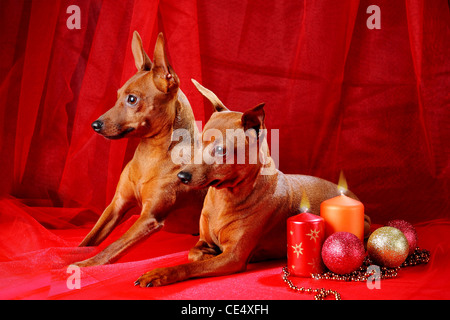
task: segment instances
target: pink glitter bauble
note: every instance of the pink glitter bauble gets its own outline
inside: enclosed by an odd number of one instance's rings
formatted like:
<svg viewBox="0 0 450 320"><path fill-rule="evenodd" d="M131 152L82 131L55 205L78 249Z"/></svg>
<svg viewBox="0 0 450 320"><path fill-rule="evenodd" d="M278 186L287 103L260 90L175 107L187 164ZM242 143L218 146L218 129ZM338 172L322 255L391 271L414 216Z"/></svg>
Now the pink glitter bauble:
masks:
<svg viewBox="0 0 450 320"><path fill-rule="evenodd" d="M322 247L322 258L325 265L332 272L339 274L348 274L358 269L362 265L365 255L365 251L363 243L358 237L351 233L347 232L337 232L328 237L325 241Z"/></svg>
<svg viewBox="0 0 450 320"><path fill-rule="evenodd" d="M399 229L405 236L408 242L409 246L409 255L413 253L414 253L415 250L417 246L418 238L416 230L412 224L404 220L391 220L385 225L388 226L393 227Z"/></svg>

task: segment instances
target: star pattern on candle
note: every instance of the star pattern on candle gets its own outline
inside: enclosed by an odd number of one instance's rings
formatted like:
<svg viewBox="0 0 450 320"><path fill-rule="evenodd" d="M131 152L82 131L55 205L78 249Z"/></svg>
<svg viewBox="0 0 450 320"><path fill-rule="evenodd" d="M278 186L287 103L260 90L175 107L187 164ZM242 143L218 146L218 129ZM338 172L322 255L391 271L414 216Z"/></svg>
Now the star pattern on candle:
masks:
<svg viewBox="0 0 450 320"><path fill-rule="evenodd" d="M309 233L305 235L310 236L310 240L314 240L315 243L316 241L316 240L319 236L319 234L320 230L316 230L316 229L314 230L310 229L310 233Z"/></svg>
<svg viewBox="0 0 450 320"><path fill-rule="evenodd" d="M312 261L307 264L310 265L312 270L315 272L320 271L320 261L319 259L321 258L314 258L316 259L312 259Z"/></svg>
<svg viewBox="0 0 450 320"><path fill-rule="evenodd" d="M292 246L293 250L294 248L294 254L295 252L297 254L297 258L299 258L299 254L303 254L302 250L303 250L301 241L300 243Z"/></svg>

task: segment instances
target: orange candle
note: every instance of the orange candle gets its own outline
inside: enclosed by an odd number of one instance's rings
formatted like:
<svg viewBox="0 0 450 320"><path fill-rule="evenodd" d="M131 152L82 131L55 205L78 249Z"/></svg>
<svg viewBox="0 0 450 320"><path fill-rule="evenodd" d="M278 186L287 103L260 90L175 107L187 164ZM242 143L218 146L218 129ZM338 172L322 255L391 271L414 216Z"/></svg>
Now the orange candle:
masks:
<svg viewBox="0 0 450 320"><path fill-rule="evenodd" d="M343 194L341 195L324 201L321 203L320 210L320 216L325 220L325 235L327 237L336 232L349 232L357 236L362 241L364 241L364 207L362 203Z"/></svg>

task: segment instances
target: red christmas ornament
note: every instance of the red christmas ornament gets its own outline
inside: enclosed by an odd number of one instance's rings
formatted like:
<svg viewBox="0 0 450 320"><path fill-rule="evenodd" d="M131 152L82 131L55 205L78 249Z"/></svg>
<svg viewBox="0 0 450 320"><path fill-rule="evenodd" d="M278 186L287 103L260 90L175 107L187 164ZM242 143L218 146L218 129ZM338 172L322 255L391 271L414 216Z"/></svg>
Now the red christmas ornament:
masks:
<svg viewBox="0 0 450 320"><path fill-rule="evenodd" d="M385 225L388 226L393 227L399 229L405 236L408 242L409 246L409 255L413 253L414 253L415 250L417 246L418 238L416 230L413 225L408 222L404 220L391 220Z"/></svg>
<svg viewBox="0 0 450 320"><path fill-rule="evenodd" d="M347 232L337 232L328 237L325 241L322 248L322 258L325 265L332 272L339 274L348 274L358 269L362 264L365 257L365 251L363 243L358 237L351 233Z"/></svg>

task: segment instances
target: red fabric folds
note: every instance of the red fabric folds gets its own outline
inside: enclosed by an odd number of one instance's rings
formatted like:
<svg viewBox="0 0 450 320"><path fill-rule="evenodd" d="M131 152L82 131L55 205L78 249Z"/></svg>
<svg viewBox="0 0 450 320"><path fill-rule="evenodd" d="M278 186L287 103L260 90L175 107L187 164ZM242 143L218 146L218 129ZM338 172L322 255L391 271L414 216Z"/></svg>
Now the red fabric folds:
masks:
<svg viewBox="0 0 450 320"><path fill-rule="evenodd" d="M215 92L231 110L243 111L265 101L267 128L279 130L279 167L283 172L313 175L337 182L341 170L345 173L349 187L364 203L366 212L375 223L382 224L392 219L403 219L415 224L419 231L421 247L431 250L433 258L428 265L407 269L399 278L386 281L381 291L363 290L364 284L326 282L320 286L340 289L343 298L368 299L390 298L409 299L448 298L449 281L444 267L450 260L445 234L449 232L450 120L450 12L447 0L271 1L216 1L142 0L108 1L96 0L2 1L0 11L0 197L0 270L3 280L0 286L0 298L12 299L129 298L143 299L224 298L261 299L310 299L289 291L282 283L280 273L285 260L251 265L246 273L212 279L200 279L148 291L132 287L132 283L142 272L155 267L185 262L187 251L197 241L194 236L173 234L163 231L153 236L113 265L90 268L82 272L82 290L68 290L66 264L90 256L118 237L136 218L132 215L99 248L76 248L112 197L121 171L132 156L137 140L108 141L93 132L89 124L114 104L117 90L135 71L130 45L134 29L139 32L151 59L157 32L164 32L169 59L181 81L181 88L191 103L196 119L205 123L212 111L189 80L194 78ZM80 6L81 29L67 29L69 5ZM366 10L371 4L380 7L381 29L368 29L367 20L373 13ZM315 285L314 281L302 279L302 285ZM407 287L401 293L398 286Z"/></svg>

